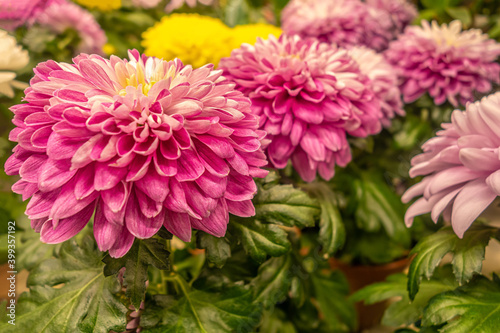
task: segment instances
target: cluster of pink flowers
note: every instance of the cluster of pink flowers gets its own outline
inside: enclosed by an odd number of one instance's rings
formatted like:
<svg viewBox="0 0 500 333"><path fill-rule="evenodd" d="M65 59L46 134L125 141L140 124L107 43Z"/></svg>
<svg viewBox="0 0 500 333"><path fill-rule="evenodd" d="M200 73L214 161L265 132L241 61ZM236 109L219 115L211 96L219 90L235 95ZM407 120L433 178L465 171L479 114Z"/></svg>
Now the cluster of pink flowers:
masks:
<svg viewBox="0 0 500 333"><path fill-rule="evenodd" d="M410 176L425 176L422 181L410 188L403 196L403 201L408 202L415 197L423 196L415 201L408 210L405 217L406 224L410 227L415 216L430 212L433 219L436 223L442 213L445 220L450 221L456 234L461 237L474 221L493 201L500 193L500 161L499 157L500 135L500 93L496 93L474 103L468 104L465 111L454 110L451 122L442 125L443 130L439 132L422 146L424 153L413 158Z"/></svg>
<svg viewBox="0 0 500 333"><path fill-rule="evenodd" d="M252 110L260 119L260 127L266 131L271 142L266 151L271 162L275 168L285 168L290 158L295 168L306 182L315 179L317 170L323 179L332 179L336 165L345 166L351 161L351 155L346 134L363 137L377 133L381 130L381 120L383 116L378 95L373 91L370 79L361 73L359 66L346 50L318 41L304 40L296 36L282 35L278 40L272 36L267 40L259 39L255 45L243 44L240 49L233 50L231 57L221 59L220 66L226 76L237 84L237 88L252 99Z"/></svg>
<svg viewBox="0 0 500 333"><path fill-rule="evenodd" d="M325 42L334 43L343 47L366 46L379 51L386 49L389 43L414 16L416 12L412 6L406 3L406 0L391 1L378 0L365 3L360 0L319 1L313 0L291 0L282 13L282 27L285 33L291 35L297 34L304 38L313 38Z"/></svg>
<svg viewBox="0 0 500 333"><path fill-rule="evenodd" d="M89 12L77 5L66 0L22 0L18 1L6 0L0 0L0 28L11 30L23 25L29 25L38 24L45 27L58 34L62 33L68 29L75 29L80 37L81 41L77 48L77 52L93 53L102 54L102 48L107 40L105 33L95 19Z"/></svg>
<svg viewBox="0 0 500 333"><path fill-rule="evenodd" d="M462 31L461 21L453 21L448 25L444 24L440 26L435 22L422 21L422 26L410 26L405 31L396 41L391 42L390 46L385 55L389 62L398 70L401 81L401 89L406 103L413 102L427 92L433 98L435 103L439 105L448 100L453 106L458 106L459 102L465 105L468 101L474 101L474 92L487 93L492 90L492 82L500 84L500 66L496 61L500 53L500 45L477 29Z"/></svg>
<svg viewBox="0 0 500 333"><path fill-rule="evenodd" d="M264 177L268 172L260 168L268 163L260 145L265 133L258 130L258 118L250 112L250 101L210 65L194 70L177 60L168 62L155 58L148 58L135 51L130 53L130 60L123 60L113 56L108 60L96 55L80 55L70 64L48 61L38 65L25 98L28 103L13 106L15 127L9 139L18 143L5 166L7 175L20 175L21 179L13 186L14 192L21 194L25 200L31 197L26 213L32 221L32 226L46 243L58 243L73 237L86 225L95 211L94 232L99 248L115 257L123 256L130 248L135 238L150 238L163 226L182 240L190 241L192 227L220 237L225 234L230 213L240 216L253 216L254 208L251 200L257 189L252 177Z"/></svg>

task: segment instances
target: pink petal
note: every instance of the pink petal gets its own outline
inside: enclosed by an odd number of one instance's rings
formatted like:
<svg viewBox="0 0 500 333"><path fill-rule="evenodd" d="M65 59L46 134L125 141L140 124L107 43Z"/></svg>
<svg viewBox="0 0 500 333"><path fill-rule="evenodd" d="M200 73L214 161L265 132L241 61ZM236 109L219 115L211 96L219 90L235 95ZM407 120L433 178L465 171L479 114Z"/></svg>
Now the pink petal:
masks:
<svg viewBox="0 0 500 333"><path fill-rule="evenodd" d="M237 216L244 217L250 217L255 215L255 208L251 200L237 201L226 200L226 201L228 208L229 213L230 213Z"/></svg>
<svg viewBox="0 0 500 333"><path fill-rule="evenodd" d="M89 221L94 211L95 205L95 201L81 210L76 214L66 218L60 220L56 227L53 226L54 222L50 220L44 223L40 232L40 240L45 243L51 244L55 244L63 242L73 237L84 228Z"/></svg>
<svg viewBox="0 0 500 333"><path fill-rule="evenodd" d="M185 213L177 213L166 209L166 214L165 219L163 224L167 230L180 239L186 242L190 242L192 233L191 232L191 224L189 215Z"/></svg>
<svg viewBox="0 0 500 333"><path fill-rule="evenodd" d="M478 179L465 185L455 199L453 206L452 216L451 220L453 229L458 236L462 238L465 232L479 215L490 205L497 196L485 183L483 179Z"/></svg>

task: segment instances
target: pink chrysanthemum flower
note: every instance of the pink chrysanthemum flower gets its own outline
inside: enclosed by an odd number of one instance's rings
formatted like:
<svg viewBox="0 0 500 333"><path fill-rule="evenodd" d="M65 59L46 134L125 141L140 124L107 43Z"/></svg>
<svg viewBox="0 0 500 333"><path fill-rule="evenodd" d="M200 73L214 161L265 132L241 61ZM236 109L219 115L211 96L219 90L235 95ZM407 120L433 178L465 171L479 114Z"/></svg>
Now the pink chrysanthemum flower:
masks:
<svg viewBox="0 0 500 333"><path fill-rule="evenodd" d="M268 133L268 138L272 140L266 152L275 168L285 168L290 157L295 168L306 182L314 180L317 170L324 179L333 178L335 165L345 166L351 161L351 155L345 132L362 137L379 132L381 128L380 121L382 114L380 110L380 102L369 88L369 79L360 73L357 63L348 55L347 51L324 43L302 40L297 36L282 36L278 39L271 35L268 40L258 39L255 45L245 44L232 52L231 57L222 59L220 65L226 76L237 83L237 88L252 99L252 112L260 117L260 127Z"/></svg>
<svg viewBox="0 0 500 333"><path fill-rule="evenodd" d="M390 16L392 20L396 33L401 33L418 15L417 9L414 4L406 0L366 0L366 3L371 6L387 12Z"/></svg>
<svg viewBox="0 0 500 333"><path fill-rule="evenodd" d="M50 0L0 0L0 28L7 30L13 30L20 26L31 22L36 15L52 1Z"/></svg>
<svg viewBox="0 0 500 333"><path fill-rule="evenodd" d="M282 30L289 35L299 35L303 38L310 38L318 39L323 42L334 43L342 47L349 47L359 45L364 45L380 51L387 48L389 41L393 39L392 24L388 13L367 5L359 0L343 0L329 1L307 0L291 0L282 12Z"/></svg>
<svg viewBox="0 0 500 333"><path fill-rule="evenodd" d="M444 24L440 26L435 22L422 21L422 26L409 26L397 40L392 42L385 54L388 61L397 68L401 79L401 88L405 102L413 102L427 92L433 98L435 103L439 105L447 100L456 107L460 103L465 104L474 99L474 92L487 93L492 89L492 82L500 83L500 65L495 62L500 53L500 45L478 29L473 29L462 31L462 24L458 20L452 22L448 25Z"/></svg>
<svg viewBox="0 0 500 333"><path fill-rule="evenodd" d="M81 41L77 47L77 52L103 54L102 49L107 40L105 33L92 15L87 11L75 4L62 0L55 0L48 6L35 18L35 22L42 26L47 27L56 33L62 33L68 29L75 29L78 33Z"/></svg>
<svg viewBox="0 0 500 333"><path fill-rule="evenodd" d="M263 177L268 172L259 168L267 164L259 141L265 134L258 130L257 117L250 113L250 101L210 65L194 70L177 59L169 62L154 58L141 57L137 51L131 51L129 61L112 56L110 61L96 55L80 55L70 64L49 61L38 65L25 98L28 103L13 106L15 128L10 135L10 140L18 142L5 166L7 175L19 174L22 178L13 187L14 192L22 194L24 199L32 197L25 212L32 221L32 226L46 243L58 243L73 237L85 226L95 211L94 234L99 248L115 257L123 256L132 245L134 238L150 238L163 226L182 240L190 241L192 227L220 237L224 235L230 213L240 216L253 216L254 210L251 200L257 189L252 177Z"/></svg>
<svg viewBox="0 0 500 333"><path fill-rule="evenodd" d="M468 104L464 112L457 110L453 112L451 122L442 125L443 129L433 138L428 141L422 146L424 153L413 158L410 173L410 177L425 176L423 180L407 190L403 197L403 201L407 202L416 197L421 196L408 210L405 217L406 224L410 227L415 216L430 212L435 223L442 213L446 221L450 221L456 234L461 237L474 221L492 202L500 193L500 161L499 157L500 137L500 93L496 93L474 103Z"/></svg>
<svg viewBox="0 0 500 333"><path fill-rule="evenodd" d="M377 53L371 49L364 47L355 47L348 51L351 56L359 65L361 73L368 76L371 82L373 91L381 99L381 108L383 113L382 124L387 127L390 126L391 120L396 114L402 116L406 114L402 108L401 93L398 86L398 78L393 66L388 63L382 55Z"/></svg>

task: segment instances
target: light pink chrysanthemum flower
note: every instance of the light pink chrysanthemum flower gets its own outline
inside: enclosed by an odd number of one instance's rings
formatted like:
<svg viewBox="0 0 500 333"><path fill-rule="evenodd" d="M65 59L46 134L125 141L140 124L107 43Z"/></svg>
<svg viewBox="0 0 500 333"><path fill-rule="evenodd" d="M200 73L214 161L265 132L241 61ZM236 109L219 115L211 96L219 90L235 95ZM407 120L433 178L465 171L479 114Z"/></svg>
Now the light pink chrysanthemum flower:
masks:
<svg viewBox="0 0 500 333"><path fill-rule="evenodd" d="M28 103L13 106L15 127L9 139L18 143L4 168L9 176L18 174L22 177L13 187L14 192L22 194L24 199L32 197L25 212L32 221L32 226L46 243L58 243L73 237L86 225L94 212L94 234L99 248L114 257L124 256L136 238L150 238L163 226L185 242L190 240L192 227L220 237L225 234L230 213L240 216L251 216L255 213L251 200L256 192L256 186L252 177L264 177L268 172L260 168L267 164L259 141L266 134L258 130L257 117L250 113L250 101L210 65L194 70L177 59L169 62L139 55L138 51L130 51L130 61L113 56L108 60L96 55L80 55L70 64L48 61L37 66L25 99Z"/></svg>
<svg viewBox="0 0 500 333"><path fill-rule="evenodd" d="M188 6L192 8L196 6L197 2L198 2L204 5L211 5L213 2L213 0L170 0L170 1L165 8L165 11L168 13L172 12L172 11L181 7L186 3Z"/></svg>
<svg viewBox="0 0 500 333"><path fill-rule="evenodd" d="M427 92L438 106L448 100L453 106L458 106L459 102L465 104L474 99L474 92L487 93L492 89L492 82L500 83L500 65L495 62L500 53L500 44L490 38L479 29L473 29L462 31L462 24L458 20L452 22L448 25L444 24L440 26L435 22L422 21L422 26L410 26L405 31L396 41L391 42L389 48L385 53L386 57L397 69L401 78L401 89L406 103L413 102Z"/></svg>
<svg viewBox="0 0 500 333"><path fill-rule="evenodd" d="M366 4L358 0L343 0L329 1L307 0L291 0L282 12L282 30L289 35L299 35L303 38L310 38L318 39L323 42L334 43L342 47L349 47L359 45L364 45L380 51L387 48L389 41L393 39L392 23L388 13Z"/></svg>
<svg viewBox="0 0 500 333"><path fill-rule="evenodd" d="M396 33L400 33L418 16L418 12L416 6L412 3L407 0L366 0L366 3L371 6L387 12L388 12L392 20Z"/></svg>
<svg viewBox="0 0 500 333"><path fill-rule="evenodd" d="M496 93L474 103L468 104L464 112L457 110L453 112L451 122L442 125L443 129L433 138L428 141L422 146L424 153L413 158L410 173L410 177L425 176L423 180L407 190L403 197L403 202L409 202L412 198L421 196L408 210L405 217L406 224L410 227L415 216L430 212L433 219L436 223L441 213L446 221L450 221L456 234L461 237L474 221L492 202L500 193L500 161L499 157L500 137L500 93Z"/></svg>
<svg viewBox="0 0 500 333"><path fill-rule="evenodd" d="M137 7L146 8L153 8L157 6L162 0L132 0L133 5Z"/></svg>
<svg viewBox="0 0 500 333"><path fill-rule="evenodd" d="M48 6L36 17L35 22L40 25L48 28L56 33L62 33L68 29L75 29L78 33L81 41L77 48L77 52L103 54L102 48L107 40L105 33L95 19L89 12L77 5L63 0L55 0Z"/></svg>
<svg viewBox="0 0 500 333"><path fill-rule="evenodd" d="M267 149L269 158L275 168L285 168L290 157L295 168L306 182L314 180L317 170L323 179L332 179L335 165L346 166L351 160L350 148L346 139L346 133L362 137L379 132L381 128L380 121L382 114L380 110L380 102L369 88L369 79L360 73L358 64L348 55L347 51L318 41L302 40L297 36L282 36L278 39L271 35L268 40L258 39L256 45L244 44L238 49L233 50L231 57L221 59L220 66L227 77L237 83L237 88L252 99L252 111L260 117L260 127L267 132L271 142Z"/></svg>
<svg viewBox="0 0 500 333"><path fill-rule="evenodd" d="M0 28L7 30L13 30L20 26L31 22L36 15L52 1L50 0L0 0Z"/></svg>
<svg viewBox="0 0 500 333"><path fill-rule="evenodd" d="M359 65L361 72L370 79L374 93L381 99L381 108L384 116L381 120L382 124L387 127L390 126L391 120L396 114L404 117L405 113L402 107L401 94L398 85L398 78L393 66L388 63L382 55L366 47L355 47L349 50L349 54Z"/></svg>

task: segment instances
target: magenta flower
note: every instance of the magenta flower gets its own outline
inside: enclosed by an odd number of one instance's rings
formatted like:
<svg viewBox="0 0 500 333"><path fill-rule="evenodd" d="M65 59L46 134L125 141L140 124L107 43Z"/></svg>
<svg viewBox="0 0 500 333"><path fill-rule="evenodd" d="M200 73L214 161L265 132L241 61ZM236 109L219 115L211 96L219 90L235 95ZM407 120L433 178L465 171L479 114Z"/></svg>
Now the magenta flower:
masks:
<svg viewBox="0 0 500 333"><path fill-rule="evenodd" d="M500 45L478 29L473 29L462 31L461 21L453 21L449 25L444 24L440 26L435 22L422 21L422 26L409 26L397 40L392 42L385 54L388 61L396 67L401 78L401 89L406 103L413 102L427 92L433 98L435 103L439 105L447 100L456 107L460 103L465 104L474 99L474 92L487 93L492 89L492 82L500 84L500 65L495 62L500 53Z"/></svg>
<svg viewBox="0 0 500 333"><path fill-rule="evenodd" d="M396 115L404 116L403 104L401 100L401 93L398 86L398 78L393 66L386 61L383 55L377 53L371 49L364 47L355 47L348 51L350 55L359 65L361 73L365 75L370 79L374 93L378 96L381 101L381 108L383 113L382 124L387 127L390 126L391 120Z"/></svg>
<svg viewBox="0 0 500 333"><path fill-rule="evenodd" d="M272 164L277 168L284 168L290 159L304 181L313 181L317 171L325 179L333 178L335 165L345 166L352 160L345 133L363 137L381 131L380 119L382 115L379 100L369 88L370 84L369 79L361 74L357 63L348 55L347 51L324 43L301 40L298 36L282 36L278 39L272 36L267 40L258 39L256 45L245 44L232 52L231 57L222 59L220 65L226 76L236 83L238 89L252 99L252 112L260 117L260 127L267 132L271 142L267 149L267 153Z"/></svg>
<svg viewBox="0 0 500 333"><path fill-rule="evenodd" d="M407 0L366 0L366 3L371 6L384 11L390 15L396 34L403 32L406 27L418 16L418 12L416 6L412 3Z"/></svg>
<svg viewBox="0 0 500 333"><path fill-rule="evenodd" d="M442 213L446 221L450 221L456 234L461 237L483 210L487 208L500 193L500 161L499 157L500 135L500 93L496 93L472 104L468 104L464 112L457 110L453 111L451 123L442 124L443 130L439 132L422 146L424 153L413 158L410 173L410 177L425 176L423 180L407 190L403 197L403 202L409 202L412 198L421 196L408 210L405 217L406 224L410 227L415 216L430 212L435 223Z"/></svg>
<svg viewBox="0 0 500 333"><path fill-rule="evenodd" d="M13 106L15 127L9 139L18 143L4 168L9 176L18 174L22 177L13 187L14 192L21 194L25 200L32 196L25 212L32 221L32 226L46 243L58 243L73 237L85 226L95 211L94 234L99 248L115 257L123 256L132 245L134 238L150 238L163 226L184 241L190 241L192 227L219 237L225 234L229 213L241 216L251 216L255 213L251 200L257 189L252 177L264 177L267 172L259 167L267 165L260 140L265 134L258 130L257 117L250 113L250 101L222 76L222 71L212 71L212 64L194 70L177 59L169 62L139 55L138 51L130 51L130 60L123 60L113 56L108 60L96 55L80 55L70 64L49 61L38 65L25 98L28 103Z"/></svg>
<svg viewBox="0 0 500 333"><path fill-rule="evenodd" d="M282 12L282 28L285 33L291 35L299 35L303 38L315 38L323 42L334 43L342 47L349 47L359 45L364 45L377 50L382 50L387 48L389 41L393 39L392 22L388 13L366 4L358 0L341 0L329 1L307 0L291 0Z"/></svg>
<svg viewBox="0 0 500 333"><path fill-rule="evenodd" d="M32 21L35 16L53 0L0 0L0 29L12 30L16 29L16 28Z"/></svg>
<svg viewBox="0 0 500 333"><path fill-rule="evenodd" d="M95 19L89 12L75 4L64 0L53 0L50 4L43 9L35 18L35 22L42 26L47 27L54 32L59 34L68 29L75 29L78 33L81 41L77 48L77 52L103 54L102 48L107 40L105 33Z"/></svg>

